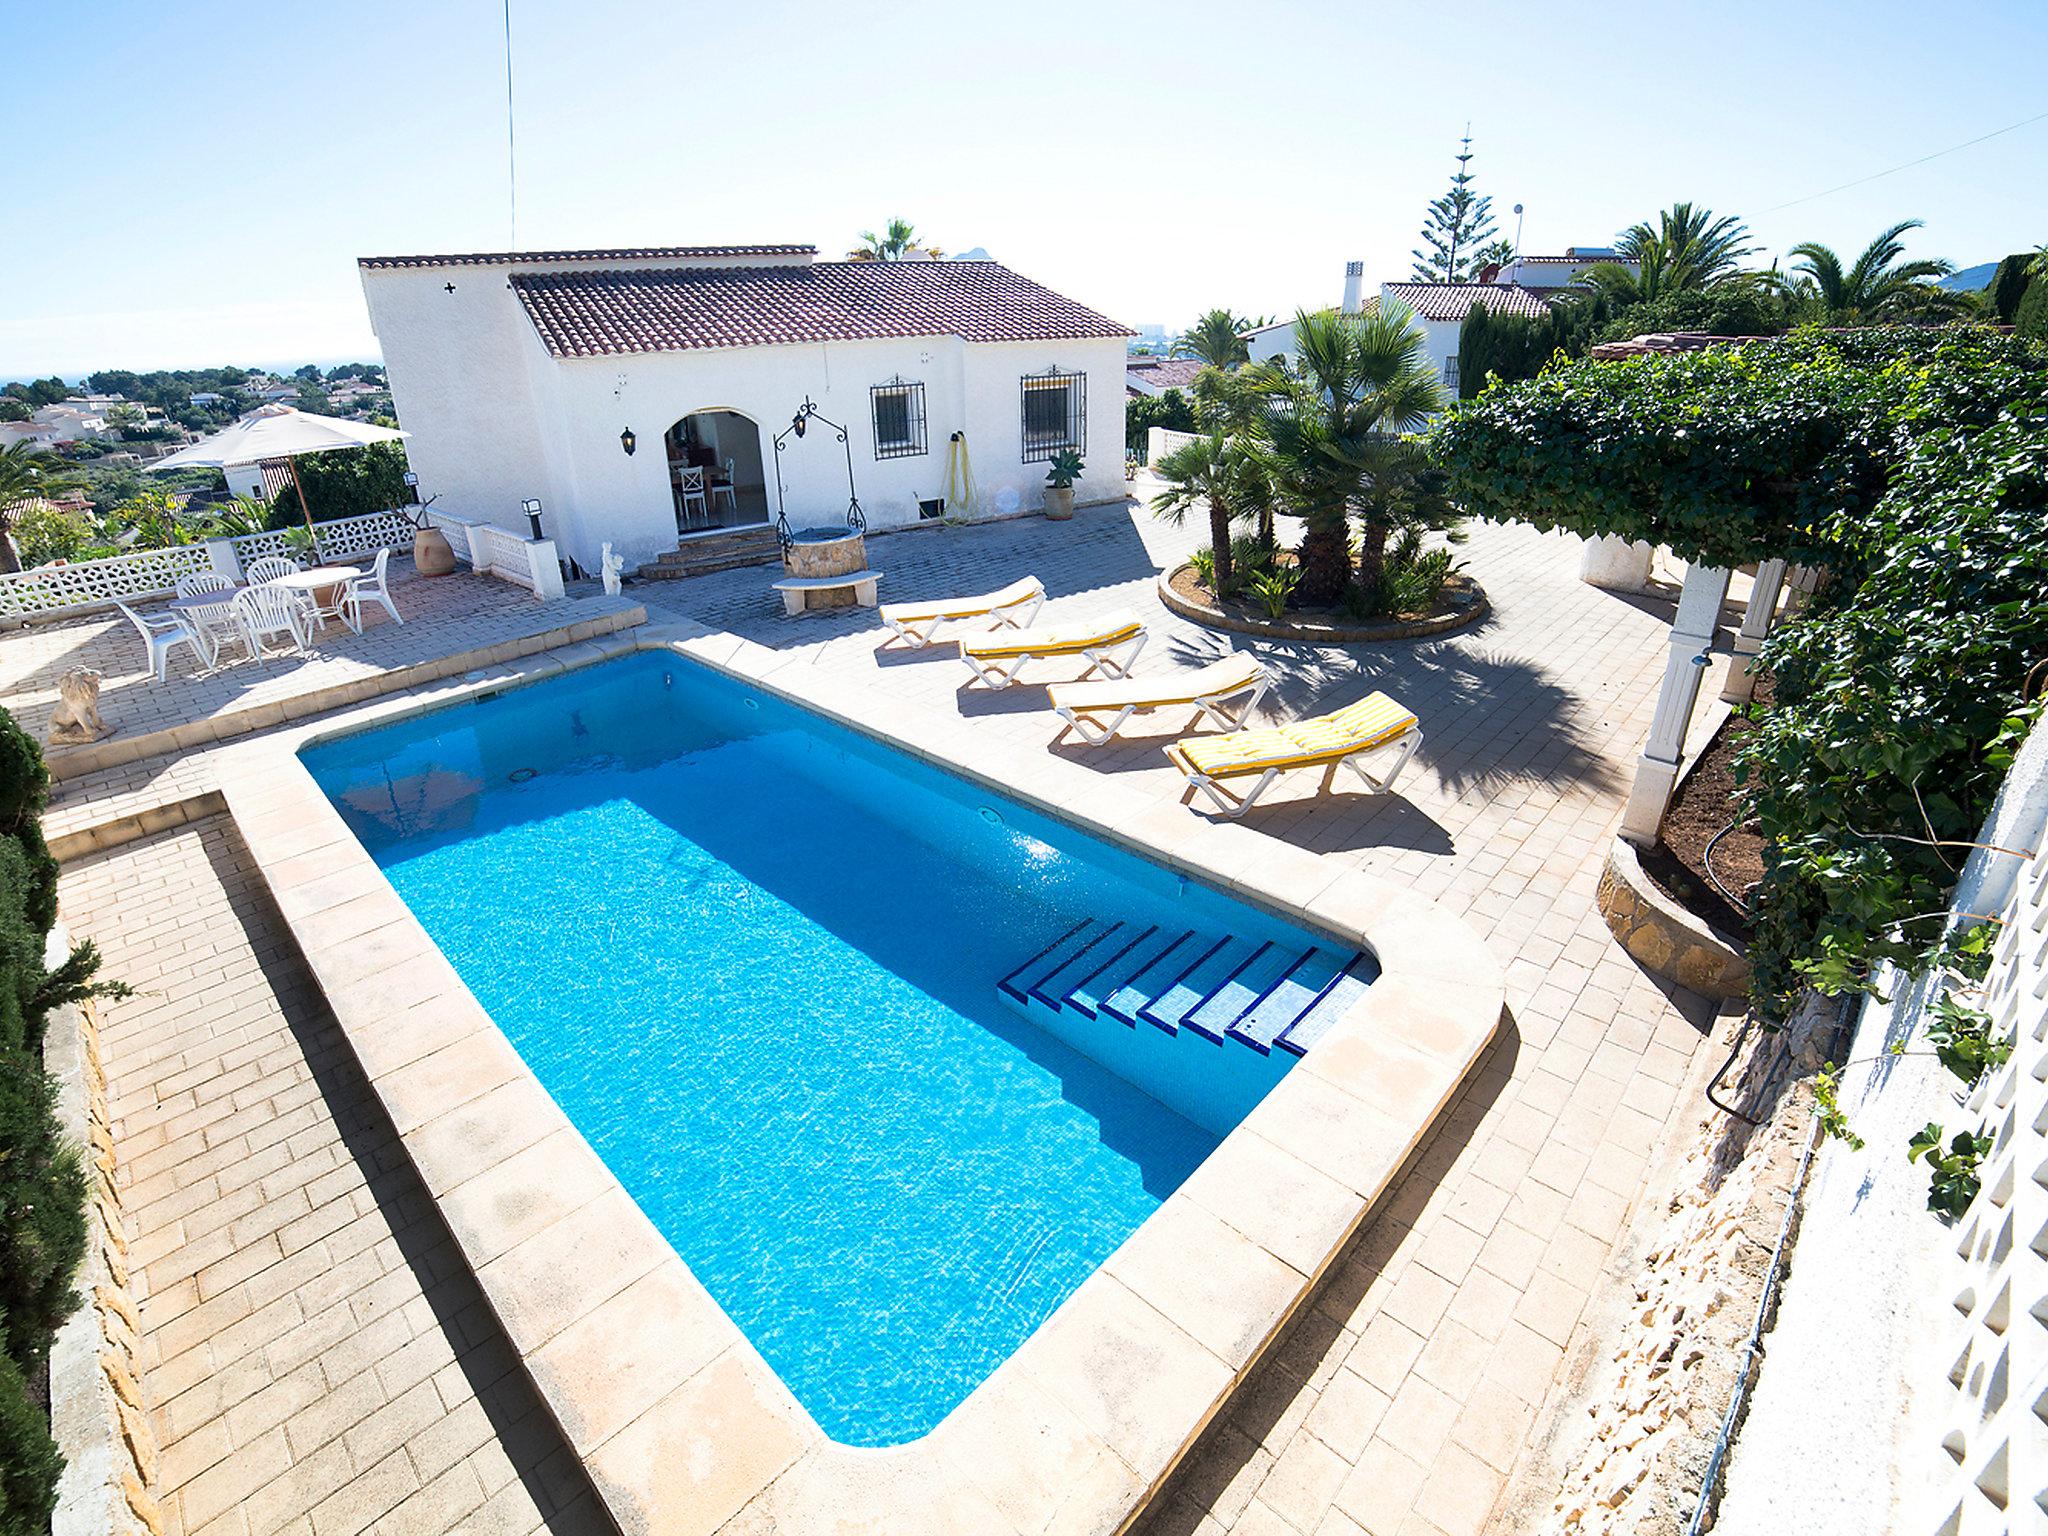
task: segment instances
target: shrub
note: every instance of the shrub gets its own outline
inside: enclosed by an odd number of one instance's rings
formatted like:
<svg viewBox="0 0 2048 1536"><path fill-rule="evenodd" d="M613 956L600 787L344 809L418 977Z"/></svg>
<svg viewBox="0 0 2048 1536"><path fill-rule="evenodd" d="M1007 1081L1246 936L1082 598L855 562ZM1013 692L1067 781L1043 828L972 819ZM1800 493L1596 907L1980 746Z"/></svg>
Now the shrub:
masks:
<svg viewBox="0 0 2048 1536"><path fill-rule="evenodd" d="M1301 575L1299 566L1273 568L1252 574L1245 583L1270 620L1277 621L1282 618Z"/></svg>
<svg viewBox="0 0 2048 1536"><path fill-rule="evenodd" d="M59 559L76 560L95 540L91 526L76 513L46 501L38 500L27 506L17 517L12 531L22 565L31 567Z"/></svg>
<svg viewBox="0 0 2048 1536"><path fill-rule="evenodd" d="M1126 444L1128 453L1143 455L1146 446L1148 429L1155 426L1181 432L1199 431L1194 405L1178 388L1166 390L1157 396L1134 396L1126 400Z"/></svg>
<svg viewBox="0 0 2048 1536"><path fill-rule="evenodd" d="M2030 282L2015 308L2013 323L2018 335L2040 342L2048 342L2048 277Z"/></svg>
<svg viewBox="0 0 2048 1536"><path fill-rule="evenodd" d="M2033 265L2037 258L2037 252L2028 251L2009 255L2000 261L1984 291L1985 302L1992 318L2003 324L2013 323L2020 304L2031 283Z"/></svg>
<svg viewBox="0 0 2048 1536"><path fill-rule="evenodd" d="M385 441L356 450L305 455L297 461L297 472L316 522L371 514L406 505L411 498L402 478L408 465L402 443ZM272 529L288 528L304 522L297 493L289 482L273 502L267 525Z"/></svg>
<svg viewBox="0 0 2048 1536"><path fill-rule="evenodd" d="M48 1536L63 1461L50 1434L47 1416L33 1398L20 1368L5 1354L0 1352L0 1536Z"/></svg>

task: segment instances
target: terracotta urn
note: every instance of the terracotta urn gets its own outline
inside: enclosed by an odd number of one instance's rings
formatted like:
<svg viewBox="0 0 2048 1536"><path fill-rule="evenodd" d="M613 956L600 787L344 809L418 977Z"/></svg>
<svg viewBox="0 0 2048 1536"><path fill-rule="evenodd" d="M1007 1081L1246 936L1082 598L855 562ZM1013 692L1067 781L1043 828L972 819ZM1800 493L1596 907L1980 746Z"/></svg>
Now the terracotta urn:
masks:
<svg viewBox="0 0 2048 1536"><path fill-rule="evenodd" d="M455 560L451 546L441 530L430 526L416 531L413 547L415 568L419 575L432 577L446 575L454 570Z"/></svg>

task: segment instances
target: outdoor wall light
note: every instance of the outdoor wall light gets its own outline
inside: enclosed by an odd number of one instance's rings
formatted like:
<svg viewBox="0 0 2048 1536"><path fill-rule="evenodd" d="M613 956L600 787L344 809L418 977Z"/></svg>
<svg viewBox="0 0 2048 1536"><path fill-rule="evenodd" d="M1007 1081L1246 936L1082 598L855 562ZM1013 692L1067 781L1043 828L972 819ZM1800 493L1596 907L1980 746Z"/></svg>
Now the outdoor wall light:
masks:
<svg viewBox="0 0 2048 1536"><path fill-rule="evenodd" d="M406 486L409 499L416 505L418 500L417 489L418 483L418 476L415 472L408 470L402 474L402 481Z"/></svg>
<svg viewBox="0 0 2048 1536"><path fill-rule="evenodd" d="M620 441L624 452L629 456L635 453L637 445L637 437L629 426L620 433Z"/></svg>
<svg viewBox="0 0 2048 1536"><path fill-rule="evenodd" d="M532 536L536 541L543 537L541 525L542 502L538 499L529 498L522 501L522 509L529 520Z"/></svg>

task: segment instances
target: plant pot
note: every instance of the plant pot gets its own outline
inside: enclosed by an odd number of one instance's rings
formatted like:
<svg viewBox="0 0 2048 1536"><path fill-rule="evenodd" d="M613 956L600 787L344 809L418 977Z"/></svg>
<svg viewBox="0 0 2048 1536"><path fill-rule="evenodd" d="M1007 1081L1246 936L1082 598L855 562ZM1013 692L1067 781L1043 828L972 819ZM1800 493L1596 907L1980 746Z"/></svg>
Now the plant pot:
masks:
<svg viewBox="0 0 2048 1536"><path fill-rule="evenodd" d="M417 531L413 542L414 564L418 574L431 577L449 574L455 569L455 558L446 536L437 528L429 527Z"/></svg>
<svg viewBox="0 0 2048 1536"><path fill-rule="evenodd" d="M1655 547L1647 542L1634 542L1611 535L1589 540L1581 553L1580 580L1605 589L1623 591L1639 591L1649 583Z"/></svg>
<svg viewBox="0 0 2048 1536"><path fill-rule="evenodd" d="M1071 520L1074 508L1074 488L1070 486L1048 486L1044 494L1044 514L1050 520Z"/></svg>

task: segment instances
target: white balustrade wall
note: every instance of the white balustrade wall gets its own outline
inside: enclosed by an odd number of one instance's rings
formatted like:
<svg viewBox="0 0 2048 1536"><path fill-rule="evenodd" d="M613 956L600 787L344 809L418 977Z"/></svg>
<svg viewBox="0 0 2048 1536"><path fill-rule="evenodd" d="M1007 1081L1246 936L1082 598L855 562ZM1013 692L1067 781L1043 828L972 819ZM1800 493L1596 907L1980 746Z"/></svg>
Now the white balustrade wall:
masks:
<svg viewBox="0 0 2048 1536"><path fill-rule="evenodd" d="M139 602L171 595L180 577L210 570L236 580L251 562L269 556L296 557L285 530L269 531L0 575L0 623L21 623L88 612L118 601ZM486 523L433 511L428 518L446 533L458 558L480 572L521 585L543 597L559 596L564 590L552 540L527 540ZM344 562L386 549L410 550L417 526L406 512L391 510L355 517L314 523L320 559Z"/></svg>
<svg viewBox="0 0 2048 1536"><path fill-rule="evenodd" d="M1961 1318L1949 1380L1956 1394L1941 1443L1957 1465L1937 1512L1936 1536L2048 1530L2048 860L2040 851L2048 819L2038 789L2019 816L1986 839L2035 854L2024 862L2011 854L1989 853L1989 861L2003 861L2010 891L1981 1005L1991 1016L1993 1035L2012 1038L2012 1055L2002 1068L1979 1081L1968 1101L1981 1133L1992 1137L1992 1149L1980 1164L1981 1190L1957 1228L1956 1252L1964 1269L1953 1304Z"/></svg>
<svg viewBox="0 0 2048 1536"><path fill-rule="evenodd" d="M1188 443L1200 440L1201 434L1178 431L1159 427L1149 427L1147 431L1147 464L1155 470L1165 456Z"/></svg>

